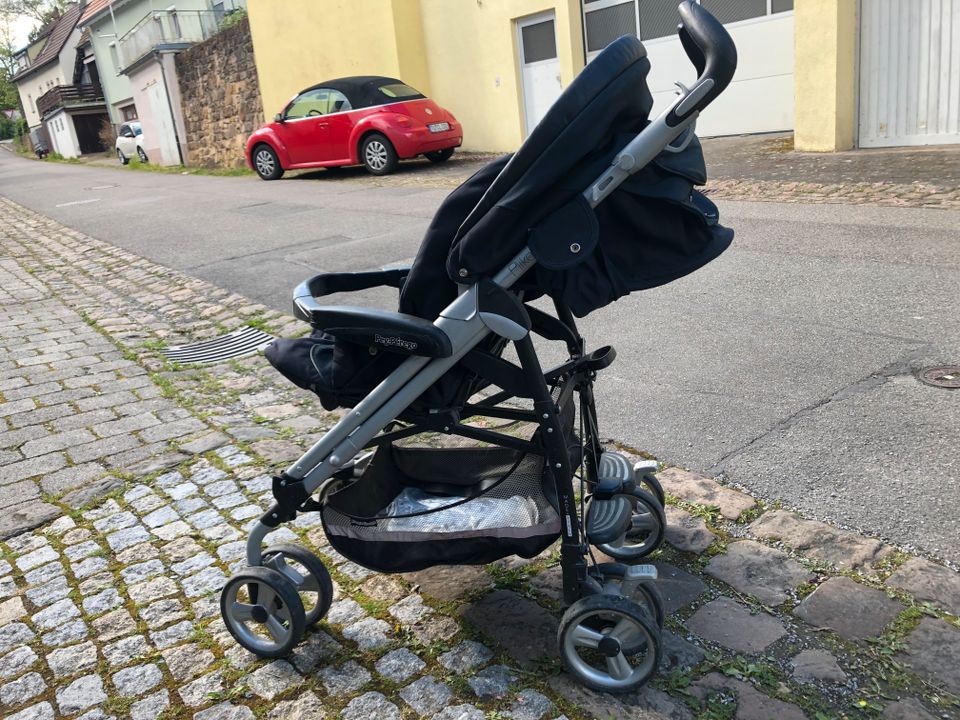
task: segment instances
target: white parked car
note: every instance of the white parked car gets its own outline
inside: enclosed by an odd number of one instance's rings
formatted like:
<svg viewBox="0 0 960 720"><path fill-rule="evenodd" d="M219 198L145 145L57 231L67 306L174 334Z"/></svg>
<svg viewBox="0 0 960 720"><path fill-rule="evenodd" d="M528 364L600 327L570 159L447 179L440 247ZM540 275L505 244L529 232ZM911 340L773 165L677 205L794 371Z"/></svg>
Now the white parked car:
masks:
<svg viewBox="0 0 960 720"><path fill-rule="evenodd" d="M144 163L148 163L148 158L143 148L143 136L141 126L139 122L129 122L121 125L119 135L116 141L116 150L117 156L122 165L126 165L134 155L138 156L140 162Z"/></svg>

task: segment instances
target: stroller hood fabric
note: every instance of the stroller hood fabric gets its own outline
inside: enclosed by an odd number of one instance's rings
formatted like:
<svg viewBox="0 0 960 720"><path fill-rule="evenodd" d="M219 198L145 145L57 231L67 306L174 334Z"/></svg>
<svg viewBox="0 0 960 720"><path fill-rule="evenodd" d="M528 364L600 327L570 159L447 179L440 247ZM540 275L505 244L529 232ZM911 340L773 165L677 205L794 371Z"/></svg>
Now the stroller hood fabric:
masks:
<svg viewBox="0 0 960 720"><path fill-rule="evenodd" d="M628 293L661 285L694 271L722 253L733 239L733 231L719 225L717 208L693 187L707 182L701 147L695 137L682 152L664 151L593 210L582 197L583 191L609 166L618 153L647 124L652 101L645 79L650 68L642 44L634 37L622 37L607 48L568 87L516 154L498 159L470 178L444 201L428 229L401 295L400 311L433 320L456 295L456 286L494 275L528 244L539 262L522 283L565 302L580 318Z"/></svg>

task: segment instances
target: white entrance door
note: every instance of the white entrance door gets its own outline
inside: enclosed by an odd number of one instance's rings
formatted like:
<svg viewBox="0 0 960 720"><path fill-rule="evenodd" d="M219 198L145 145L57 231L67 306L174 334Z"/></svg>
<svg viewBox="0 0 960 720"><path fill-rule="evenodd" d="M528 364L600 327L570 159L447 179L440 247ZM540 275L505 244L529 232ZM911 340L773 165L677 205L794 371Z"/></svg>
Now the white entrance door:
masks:
<svg viewBox="0 0 960 720"><path fill-rule="evenodd" d="M557 49L554 13L551 11L517 21L519 39L526 134L529 135L561 93L560 69Z"/></svg>
<svg viewBox="0 0 960 720"><path fill-rule="evenodd" d="M960 143L960 61L960 0L861 0L859 146L864 147Z"/></svg>
<svg viewBox="0 0 960 720"><path fill-rule="evenodd" d="M147 100L152 126L149 131L155 133L155 137L147 136L147 141L152 148L159 148L159 157L149 157L150 161L165 166L176 165L180 162L172 116L167 94L161 78L151 80L143 89ZM144 126L144 133L148 133L148 128Z"/></svg>

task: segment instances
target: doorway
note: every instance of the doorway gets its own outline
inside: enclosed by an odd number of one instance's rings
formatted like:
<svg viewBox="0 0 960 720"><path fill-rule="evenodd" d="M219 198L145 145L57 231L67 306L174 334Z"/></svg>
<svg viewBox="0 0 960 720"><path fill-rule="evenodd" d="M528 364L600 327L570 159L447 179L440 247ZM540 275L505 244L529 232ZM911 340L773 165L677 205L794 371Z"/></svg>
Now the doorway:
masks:
<svg viewBox="0 0 960 720"><path fill-rule="evenodd" d="M521 74L526 136L531 133L561 93L560 65L557 51L555 14L551 11L518 20L517 25L520 52Z"/></svg>

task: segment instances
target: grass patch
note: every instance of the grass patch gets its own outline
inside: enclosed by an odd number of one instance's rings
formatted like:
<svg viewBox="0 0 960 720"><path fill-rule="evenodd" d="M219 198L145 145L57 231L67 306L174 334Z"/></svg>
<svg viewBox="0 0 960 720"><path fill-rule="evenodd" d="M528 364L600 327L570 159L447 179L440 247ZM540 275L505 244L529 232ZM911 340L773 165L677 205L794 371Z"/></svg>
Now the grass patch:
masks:
<svg viewBox="0 0 960 720"><path fill-rule="evenodd" d="M251 176L255 173L245 166L236 168L214 168L183 166L179 165L171 166L164 166L152 163L141 163L138 158L131 158L127 165L117 165L116 167L122 170L160 173L164 174L218 176L229 177Z"/></svg>

